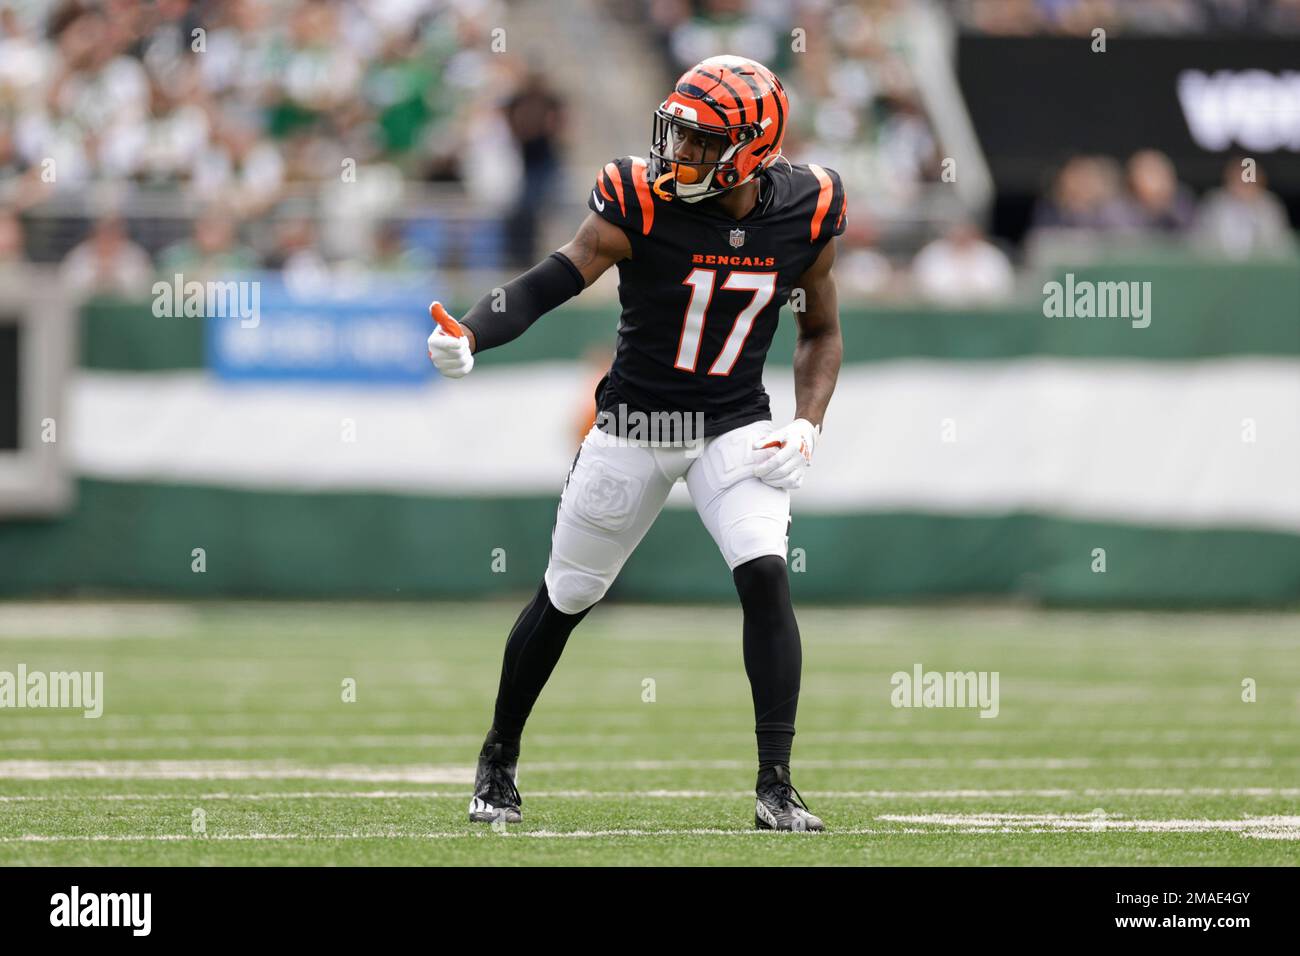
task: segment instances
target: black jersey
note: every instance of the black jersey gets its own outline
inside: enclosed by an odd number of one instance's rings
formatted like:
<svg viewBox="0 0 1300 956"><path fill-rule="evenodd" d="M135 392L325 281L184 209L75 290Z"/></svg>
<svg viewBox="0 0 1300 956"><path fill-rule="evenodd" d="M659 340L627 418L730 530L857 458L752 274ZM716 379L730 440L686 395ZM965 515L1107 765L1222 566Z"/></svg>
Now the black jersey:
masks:
<svg viewBox="0 0 1300 956"><path fill-rule="evenodd" d="M777 327L780 308L831 238L845 231L846 199L838 173L815 165L788 165L782 160L758 174L761 192L756 206L742 219L733 219L708 199L695 203L662 200L654 194L643 159L628 156L605 165L587 201L591 210L624 229L631 243L632 257L618 262L621 317L615 360L596 390L598 420L605 431L621 433L622 412L702 414L706 438L755 421L772 419L762 376L764 361Z"/></svg>

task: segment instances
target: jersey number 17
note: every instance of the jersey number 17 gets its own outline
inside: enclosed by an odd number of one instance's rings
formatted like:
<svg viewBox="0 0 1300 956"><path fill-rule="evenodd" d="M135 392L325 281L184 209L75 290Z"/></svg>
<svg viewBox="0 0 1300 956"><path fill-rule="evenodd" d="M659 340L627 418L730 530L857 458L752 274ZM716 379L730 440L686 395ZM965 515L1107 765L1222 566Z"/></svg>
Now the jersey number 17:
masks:
<svg viewBox="0 0 1300 956"><path fill-rule="evenodd" d="M738 314L722 349L708 371L709 375L730 376L758 314L771 302L776 290L777 272L744 272L732 271L719 287L724 290L749 291L753 293L751 300ZM699 354L707 310L714 291L717 269L695 268L682 283L691 286L692 290L685 316L675 362L675 368L688 372L695 372Z"/></svg>

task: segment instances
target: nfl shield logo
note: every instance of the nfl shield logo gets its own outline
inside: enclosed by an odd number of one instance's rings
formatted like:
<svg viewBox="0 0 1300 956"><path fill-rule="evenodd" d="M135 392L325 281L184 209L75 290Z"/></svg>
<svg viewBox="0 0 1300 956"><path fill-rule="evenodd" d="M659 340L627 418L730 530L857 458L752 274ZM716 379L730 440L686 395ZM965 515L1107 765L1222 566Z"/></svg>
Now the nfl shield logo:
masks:
<svg viewBox="0 0 1300 956"><path fill-rule="evenodd" d="M745 229L737 228L731 230L729 236L730 245L735 248L741 247L745 241Z"/></svg>

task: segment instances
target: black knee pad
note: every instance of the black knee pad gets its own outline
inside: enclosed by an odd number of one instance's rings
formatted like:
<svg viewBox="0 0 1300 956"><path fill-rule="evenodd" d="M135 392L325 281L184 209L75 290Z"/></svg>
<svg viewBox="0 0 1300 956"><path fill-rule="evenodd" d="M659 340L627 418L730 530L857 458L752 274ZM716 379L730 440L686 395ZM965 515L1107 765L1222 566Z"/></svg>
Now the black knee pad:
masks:
<svg viewBox="0 0 1300 956"><path fill-rule="evenodd" d="M788 596L788 582L786 561L781 557L776 555L764 555L736 567L733 572L733 578L742 601L754 598L762 599L766 596L772 599L780 599L784 596Z"/></svg>

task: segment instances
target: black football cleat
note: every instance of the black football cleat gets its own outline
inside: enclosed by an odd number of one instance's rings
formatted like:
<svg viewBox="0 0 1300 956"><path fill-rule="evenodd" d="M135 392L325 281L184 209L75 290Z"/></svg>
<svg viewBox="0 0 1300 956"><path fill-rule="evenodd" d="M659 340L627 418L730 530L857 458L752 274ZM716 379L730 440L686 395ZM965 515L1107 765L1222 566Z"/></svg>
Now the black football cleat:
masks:
<svg viewBox="0 0 1300 956"><path fill-rule="evenodd" d="M521 805L523 800L515 784L516 764L507 763L502 753L503 746L500 742L485 746L478 759L474 793L469 806L469 821L474 822L494 822L517 823L522 821Z"/></svg>
<svg viewBox="0 0 1300 956"><path fill-rule="evenodd" d="M756 786L756 802L755 825L757 829L784 831L822 831L824 827L823 821L809 811L801 797L791 783L789 767L778 765L772 768L759 771Z"/></svg>

